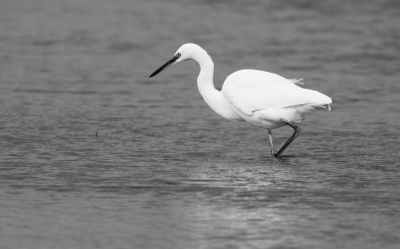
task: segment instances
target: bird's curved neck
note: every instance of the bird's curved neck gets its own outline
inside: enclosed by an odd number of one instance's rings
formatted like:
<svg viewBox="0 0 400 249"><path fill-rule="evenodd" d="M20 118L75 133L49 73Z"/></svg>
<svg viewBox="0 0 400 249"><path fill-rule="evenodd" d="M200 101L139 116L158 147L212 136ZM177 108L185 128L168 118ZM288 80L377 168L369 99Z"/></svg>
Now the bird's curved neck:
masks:
<svg viewBox="0 0 400 249"><path fill-rule="evenodd" d="M231 110L228 106L229 104L225 99L222 93L215 88L213 82L214 68L214 64L211 58L206 51L202 50L197 52L194 56L194 60L196 60L200 67L200 71L199 75L197 79L198 87L200 93L207 104L217 113L222 116L226 118L230 118L231 114L230 115Z"/></svg>
<svg viewBox="0 0 400 249"><path fill-rule="evenodd" d="M197 53L195 59L198 63L200 67L200 72L197 80L198 86L200 93L204 96L203 94L207 95L214 92L218 92L215 88L213 82L214 68L214 64L211 58L205 51L202 51Z"/></svg>

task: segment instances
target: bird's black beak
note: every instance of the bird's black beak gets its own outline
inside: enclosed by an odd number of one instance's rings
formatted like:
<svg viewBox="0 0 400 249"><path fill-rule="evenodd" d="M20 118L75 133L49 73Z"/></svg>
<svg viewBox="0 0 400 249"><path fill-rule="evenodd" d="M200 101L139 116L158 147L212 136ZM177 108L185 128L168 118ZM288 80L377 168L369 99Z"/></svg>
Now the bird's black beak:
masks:
<svg viewBox="0 0 400 249"><path fill-rule="evenodd" d="M180 58L181 54L179 53L178 53L167 62L159 68L148 77L150 78L156 75L165 69L172 65L173 65L174 62Z"/></svg>

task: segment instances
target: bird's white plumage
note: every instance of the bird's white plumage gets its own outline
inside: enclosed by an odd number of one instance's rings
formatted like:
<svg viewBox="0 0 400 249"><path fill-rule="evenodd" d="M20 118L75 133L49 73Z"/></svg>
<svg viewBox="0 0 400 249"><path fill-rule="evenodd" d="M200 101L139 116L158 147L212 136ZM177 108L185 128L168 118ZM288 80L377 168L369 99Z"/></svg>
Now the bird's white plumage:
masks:
<svg viewBox="0 0 400 249"><path fill-rule="evenodd" d="M302 83L296 79L290 80L278 75L264 71L254 70L241 70L231 74L226 79L221 91L215 89L213 83L214 64L207 52L198 45L188 43L180 47L173 58L153 73L150 77L154 76L166 68L177 63L188 60L194 60L198 62L200 66L200 73L197 79L198 88L206 103L216 112L225 118L233 120L242 120L259 127L268 129L270 139L272 155L279 156L283 151L295 138L299 133L301 129L293 123L302 121L304 115L318 107L324 108L332 103L331 98L319 92L299 87L294 83ZM274 154L272 140L271 129L280 127L285 125L289 125L296 131L293 135L278 153Z"/></svg>
<svg viewBox="0 0 400 249"><path fill-rule="evenodd" d="M280 122L280 118L284 118L291 122L300 122L304 114L315 109L313 107L320 107L331 103L332 101L329 97L316 91L301 88L291 81L280 76L272 73L256 70L240 70L228 76L223 85L222 92L225 98L233 107L239 111L238 114L241 118L253 124L261 127L270 128L282 126ZM272 122L279 122L278 124L266 124L268 120Z"/></svg>

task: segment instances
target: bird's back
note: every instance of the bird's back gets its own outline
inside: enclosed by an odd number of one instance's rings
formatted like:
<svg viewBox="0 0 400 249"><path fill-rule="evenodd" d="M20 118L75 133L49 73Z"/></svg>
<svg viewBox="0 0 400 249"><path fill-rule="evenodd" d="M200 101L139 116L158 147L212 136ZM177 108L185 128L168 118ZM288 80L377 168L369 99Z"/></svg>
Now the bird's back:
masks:
<svg viewBox="0 0 400 249"><path fill-rule="evenodd" d="M231 83L236 82L239 80L245 81L249 87L264 86L268 85L269 86L277 85L278 86L289 86L289 87L293 86L297 87L293 82L279 75L265 71L248 69L243 69L245 70L240 70L233 73L229 75L226 79L224 83L223 88L228 87Z"/></svg>
<svg viewBox="0 0 400 249"><path fill-rule="evenodd" d="M223 86L222 91L226 100L232 105L242 119L247 119L246 117L253 119L257 118L252 114L257 113L256 117L261 113L267 114L268 109L272 111L277 118L276 120L280 120L276 112L281 113L283 118L287 119L287 115L283 115L285 113L290 112L291 121L299 121L301 116L319 106L323 106L331 103L332 101L329 97L316 91L301 88L291 81L281 76L267 72L255 70L240 70L228 76ZM258 116L260 119L263 116Z"/></svg>

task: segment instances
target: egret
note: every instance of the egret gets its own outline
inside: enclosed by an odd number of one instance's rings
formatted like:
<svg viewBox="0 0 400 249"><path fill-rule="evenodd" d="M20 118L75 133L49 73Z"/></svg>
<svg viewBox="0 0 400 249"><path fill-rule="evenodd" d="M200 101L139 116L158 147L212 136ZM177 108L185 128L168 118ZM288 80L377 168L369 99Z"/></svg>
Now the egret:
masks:
<svg viewBox="0 0 400 249"><path fill-rule="evenodd" d="M296 84L301 84L301 80L293 79L287 79L279 75L264 71L247 69L238 71L231 74L226 78L221 91L215 89L213 82L214 64L211 58L205 50L198 45L189 43L181 46L176 52L172 58L150 75L150 78L156 75L165 69L178 63L189 60L194 60L200 65L200 71L197 81L199 91L206 103L218 114L227 119L245 121L257 127L267 129L272 156L279 157L282 153L293 141L300 134L301 128L296 124L301 122L305 114L319 108L326 108L330 111L331 98L317 91L301 88ZM286 125L293 128L294 132L291 136L278 152L275 153L272 135L272 129L278 128Z"/></svg>

